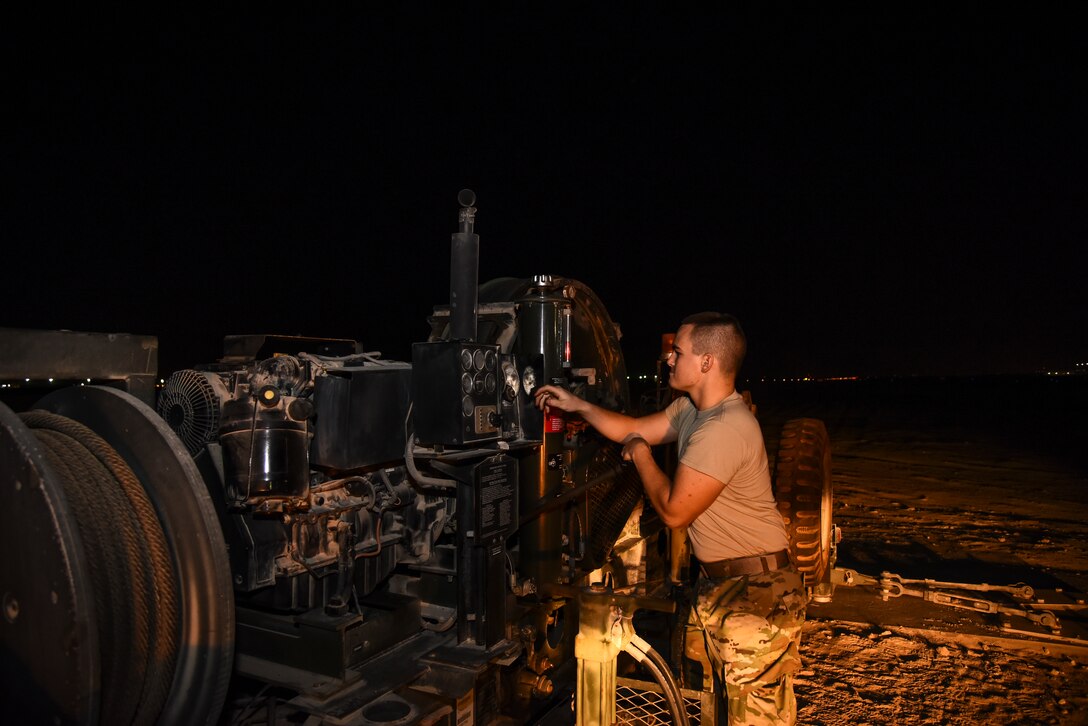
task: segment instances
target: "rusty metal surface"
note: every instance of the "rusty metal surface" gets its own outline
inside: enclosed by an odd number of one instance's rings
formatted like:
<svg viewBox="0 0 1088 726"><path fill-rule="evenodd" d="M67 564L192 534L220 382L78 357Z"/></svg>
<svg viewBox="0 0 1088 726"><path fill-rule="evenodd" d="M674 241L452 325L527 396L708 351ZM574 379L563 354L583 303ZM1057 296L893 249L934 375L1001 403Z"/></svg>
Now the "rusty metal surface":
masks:
<svg viewBox="0 0 1088 726"><path fill-rule="evenodd" d="M44 380L53 379L64 381L120 381L128 391L148 404L153 403L155 378L157 374L159 345L157 336L107 333L0 328L0 381Z"/></svg>
<svg viewBox="0 0 1088 726"><path fill-rule="evenodd" d="M9 408L0 403L0 547L11 556L0 558L0 624L0 677L4 684L1 712L13 722L88 724L98 723L100 673L97 623L91 577L86 553L75 522L76 515L65 496L63 484L50 467L34 435Z"/></svg>

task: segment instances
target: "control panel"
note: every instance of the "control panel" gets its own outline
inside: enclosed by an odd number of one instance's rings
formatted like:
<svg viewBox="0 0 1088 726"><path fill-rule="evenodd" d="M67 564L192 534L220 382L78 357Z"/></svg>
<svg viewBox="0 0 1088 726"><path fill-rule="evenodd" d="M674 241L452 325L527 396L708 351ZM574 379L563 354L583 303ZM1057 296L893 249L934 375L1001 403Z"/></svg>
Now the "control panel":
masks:
<svg viewBox="0 0 1088 726"><path fill-rule="evenodd" d="M412 379L413 420L417 439L421 444L458 445L496 440L503 435L503 394L505 378L497 345L463 341L439 341L414 344L412 352L413 370Z"/></svg>

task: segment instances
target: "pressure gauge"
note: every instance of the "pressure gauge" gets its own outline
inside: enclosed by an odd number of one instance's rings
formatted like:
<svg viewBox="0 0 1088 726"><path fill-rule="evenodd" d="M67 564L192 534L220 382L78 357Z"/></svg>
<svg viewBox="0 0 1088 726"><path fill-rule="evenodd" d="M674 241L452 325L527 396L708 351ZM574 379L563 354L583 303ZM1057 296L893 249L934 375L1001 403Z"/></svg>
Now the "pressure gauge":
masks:
<svg viewBox="0 0 1088 726"><path fill-rule="evenodd" d="M502 372L504 379L504 395L509 400L515 400L519 391L521 382L516 369L512 362L506 360L502 365Z"/></svg>
<svg viewBox="0 0 1088 726"><path fill-rule="evenodd" d="M527 366L524 370L522 376L522 385L527 395L531 394L536 385L536 375L534 370L531 366Z"/></svg>

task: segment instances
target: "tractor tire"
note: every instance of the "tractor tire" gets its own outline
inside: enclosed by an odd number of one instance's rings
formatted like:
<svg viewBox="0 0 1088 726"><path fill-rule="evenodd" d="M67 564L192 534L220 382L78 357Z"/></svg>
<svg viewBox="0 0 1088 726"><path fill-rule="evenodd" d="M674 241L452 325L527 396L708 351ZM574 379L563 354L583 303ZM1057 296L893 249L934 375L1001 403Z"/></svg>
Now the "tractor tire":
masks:
<svg viewBox="0 0 1088 726"><path fill-rule="evenodd" d="M823 422L817 419L801 418L787 421L782 430L775 465L775 497L789 536L789 549L792 562L817 600L823 599L819 593L829 590L830 576L835 554L835 533L832 520L831 446L827 429Z"/></svg>

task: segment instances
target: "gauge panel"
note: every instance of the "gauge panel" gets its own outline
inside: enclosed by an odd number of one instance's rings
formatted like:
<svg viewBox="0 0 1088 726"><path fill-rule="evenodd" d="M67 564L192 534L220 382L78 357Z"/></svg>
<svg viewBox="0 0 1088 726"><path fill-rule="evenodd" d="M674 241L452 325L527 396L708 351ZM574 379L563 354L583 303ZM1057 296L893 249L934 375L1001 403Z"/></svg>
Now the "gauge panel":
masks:
<svg viewBox="0 0 1088 726"><path fill-rule="evenodd" d="M417 440L423 444L460 445L497 439L504 434L500 400L509 384L509 373L501 368L498 345L461 341L437 341L414 344L413 352L412 390L413 420Z"/></svg>

